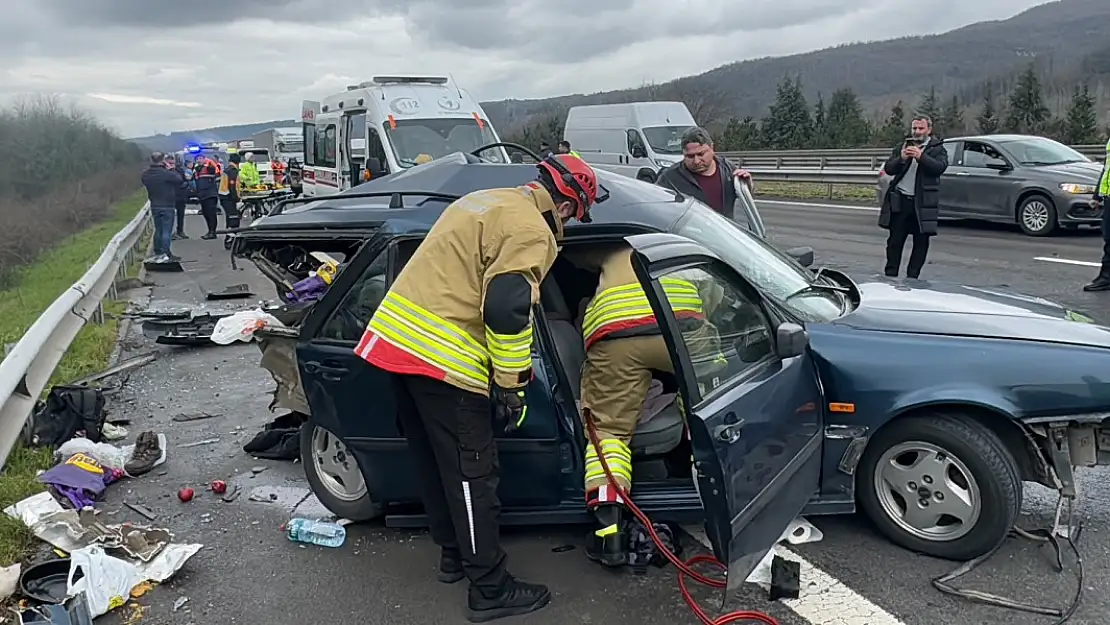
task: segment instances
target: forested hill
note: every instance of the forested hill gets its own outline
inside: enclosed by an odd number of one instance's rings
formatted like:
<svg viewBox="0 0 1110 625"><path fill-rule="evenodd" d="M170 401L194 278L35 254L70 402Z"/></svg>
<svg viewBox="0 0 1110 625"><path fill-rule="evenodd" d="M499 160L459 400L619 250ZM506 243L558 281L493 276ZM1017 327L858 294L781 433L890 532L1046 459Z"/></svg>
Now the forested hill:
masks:
<svg viewBox="0 0 1110 625"><path fill-rule="evenodd" d="M730 117L763 116L776 97L777 89L784 76L799 78L809 98L851 87L867 110L886 109L899 99L912 103L932 86L943 95L977 90L988 80L1003 80L1020 72L1030 61L1036 61L1050 90L1057 82L1053 77L1091 76L1091 56L1110 60L1110 0L1060 0L1031 9L1007 20L983 22L938 35L845 45L809 53L733 63L699 75L635 89L534 100L511 100L483 103L492 123L506 135L551 115L561 115L572 105L663 99L684 99L698 120L704 123L723 122ZM1096 99L1110 98L1110 70L1101 76L1102 88L1093 89Z"/></svg>

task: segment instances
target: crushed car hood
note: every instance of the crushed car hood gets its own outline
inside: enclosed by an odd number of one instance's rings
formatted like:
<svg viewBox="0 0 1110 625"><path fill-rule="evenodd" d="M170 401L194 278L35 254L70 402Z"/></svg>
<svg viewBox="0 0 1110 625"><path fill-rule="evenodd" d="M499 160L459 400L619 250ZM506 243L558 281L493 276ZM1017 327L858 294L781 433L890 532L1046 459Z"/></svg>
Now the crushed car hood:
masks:
<svg viewBox="0 0 1110 625"><path fill-rule="evenodd" d="M1004 288L967 286L949 283L910 280L904 281L879 278L860 284L861 302L857 309L834 323L867 330L1038 341L1110 348L1110 328L1095 324L1091 318L1046 299L1017 293Z"/></svg>

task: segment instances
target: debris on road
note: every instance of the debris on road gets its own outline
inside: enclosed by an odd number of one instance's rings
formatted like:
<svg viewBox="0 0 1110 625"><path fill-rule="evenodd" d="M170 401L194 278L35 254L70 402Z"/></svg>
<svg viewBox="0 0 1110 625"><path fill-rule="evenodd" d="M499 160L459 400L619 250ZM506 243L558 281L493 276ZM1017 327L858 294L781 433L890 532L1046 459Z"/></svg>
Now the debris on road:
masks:
<svg viewBox="0 0 1110 625"><path fill-rule="evenodd" d="M18 562L7 567L0 567L0 601L4 601L15 593L19 588L19 581L21 577L21 564Z"/></svg>
<svg viewBox="0 0 1110 625"><path fill-rule="evenodd" d="M173 416L170 420L177 422L190 422L223 416L217 413L197 412L195 413L179 413Z"/></svg>
<svg viewBox="0 0 1110 625"><path fill-rule="evenodd" d="M284 327L280 320L260 308L240 311L219 320L211 333L210 340L219 345L228 345L236 341L248 342L254 339L254 334L257 330L267 327Z"/></svg>
<svg viewBox="0 0 1110 625"><path fill-rule="evenodd" d="M216 437L214 438L210 438L179 445L180 448L190 448L207 445L213 444L219 442L220 438Z"/></svg>
<svg viewBox="0 0 1110 625"><path fill-rule="evenodd" d="M144 475L163 462L166 454L163 437L152 431L144 431L137 437L131 457L124 466L124 471L131 477Z"/></svg>
<svg viewBox="0 0 1110 625"><path fill-rule="evenodd" d="M143 266L147 271L156 272L184 272L181 262L173 260L164 254L163 256L149 259L143 261Z"/></svg>
<svg viewBox="0 0 1110 625"><path fill-rule="evenodd" d="M122 469L106 468L94 458L80 452L69 457L63 462L45 471L36 477L37 481L47 486L66 499L78 510L93 505L109 485L125 477Z"/></svg>
<svg viewBox="0 0 1110 625"><path fill-rule="evenodd" d="M313 520L301 518L293 518L287 522L284 528L290 541L334 548L342 546L346 537L346 529L341 525L335 522Z"/></svg>
<svg viewBox="0 0 1110 625"><path fill-rule="evenodd" d="M124 505L149 520L155 520L157 516L156 514L148 508L139 504L124 502Z"/></svg>
<svg viewBox="0 0 1110 625"><path fill-rule="evenodd" d="M189 600L189 598L184 596L178 598L173 604L172 610L175 612L179 611Z"/></svg>
<svg viewBox="0 0 1110 625"><path fill-rule="evenodd" d="M241 488L237 485L231 485L228 491L223 495L222 500L229 503L235 501L241 493Z"/></svg>
<svg viewBox="0 0 1110 625"><path fill-rule="evenodd" d="M96 442L101 441L103 427L106 421L106 401L102 389L68 385L56 385L50 389L45 400L37 403L31 422L32 426L30 441L33 445L45 447L57 447L75 437L84 437Z"/></svg>
<svg viewBox="0 0 1110 625"><path fill-rule="evenodd" d="M227 483L222 480L213 480L210 484L210 489L213 493L218 494L224 494L227 490Z"/></svg>
<svg viewBox="0 0 1110 625"><path fill-rule="evenodd" d="M256 475L261 473L267 470L267 467L263 466L256 466L251 469L252 474Z"/></svg>
<svg viewBox="0 0 1110 625"><path fill-rule="evenodd" d="M134 457L136 450L136 445L129 445L120 447L107 443L95 443L87 438L79 437L70 440L61 445L55 453L55 457L68 457L78 453L87 455L93 458L106 468L126 470L126 464ZM164 434L156 434L160 455L153 466L157 467L165 462L166 458L167 442Z"/></svg>
<svg viewBox="0 0 1110 625"><path fill-rule="evenodd" d="M148 353L125 360L105 370L90 375L73 382L71 386L86 386L90 384L122 373L126 373L132 370L150 363L156 359L156 354L152 353Z"/></svg>
<svg viewBox="0 0 1110 625"><path fill-rule="evenodd" d="M183 487L178 491L177 495L179 500L183 502L187 502L191 501L194 497L194 489L187 487Z"/></svg>
<svg viewBox="0 0 1110 625"><path fill-rule="evenodd" d="M243 446L243 450L257 458L272 460L297 460L300 456L300 430L303 424L307 419L304 414L297 412L290 412L278 417L266 425L264 429Z"/></svg>
<svg viewBox="0 0 1110 625"><path fill-rule="evenodd" d="M210 292L206 292L206 299L210 301L244 298L248 298L254 296L248 284L237 284L226 286L222 291Z"/></svg>

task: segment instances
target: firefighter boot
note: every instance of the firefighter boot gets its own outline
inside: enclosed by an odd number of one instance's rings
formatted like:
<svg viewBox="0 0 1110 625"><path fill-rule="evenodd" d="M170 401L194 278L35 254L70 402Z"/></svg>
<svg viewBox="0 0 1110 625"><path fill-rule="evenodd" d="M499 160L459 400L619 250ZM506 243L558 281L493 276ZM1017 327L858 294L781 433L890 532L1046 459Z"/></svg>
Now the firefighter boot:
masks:
<svg viewBox="0 0 1110 625"><path fill-rule="evenodd" d="M599 527L588 537L586 553L588 558L607 567L620 567L628 564L628 551L627 536L624 530L623 516L624 506L618 503L603 503L592 509L592 513Z"/></svg>
<svg viewBox="0 0 1110 625"><path fill-rule="evenodd" d="M1090 283L1084 286L1082 290L1089 292L1110 290L1110 265L1103 264L1097 277Z"/></svg>

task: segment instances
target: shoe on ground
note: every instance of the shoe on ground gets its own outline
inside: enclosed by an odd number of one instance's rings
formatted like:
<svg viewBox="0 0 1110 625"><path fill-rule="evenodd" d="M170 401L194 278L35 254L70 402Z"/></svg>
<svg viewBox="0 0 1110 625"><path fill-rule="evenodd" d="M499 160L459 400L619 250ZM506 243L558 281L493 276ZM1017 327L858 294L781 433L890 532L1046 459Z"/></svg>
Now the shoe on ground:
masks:
<svg viewBox="0 0 1110 625"><path fill-rule="evenodd" d="M208 233L200 237L203 240L213 240L217 238L217 237L218 236L213 233Z"/></svg>
<svg viewBox="0 0 1110 625"><path fill-rule="evenodd" d="M182 258L173 254L169 254L168 257L171 262L176 262L180 263L182 260Z"/></svg>
<svg viewBox="0 0 1110 625"><path fill-rule="evenodd" d="M144 431L138 436L131 459L125 464L124 469L127 474L134 477L145 474L152 470L157 462L161 457L162 451L158 437L153 431Z"/></svg>
<svg viewBox="0 0 1110 625"><path fill-rule="evenodd" d="M460 554L444 550L441 555L439 571L437 578L439 582L447 584L454 584L464 579L465 575Z"/></svg>
<svg viewBox="0 0 1110 625"><path fill-rule="evenodd" d="M1110 290L1110 277L1104 277L1100 276L1090 283L1084 286L1082 290L1089 292L1105 291Z"/></svg>
<svg viewBox="0 0 1110 625"><path fill-rule="evenodd" d="M475 623L487 622L503 618L535 612L546 606L551 601L551 595L549 590L546 586L538 584L531 584L510 578L501 595L495 598L485 598L472 589L468 598L468 621Z"/></svg>

